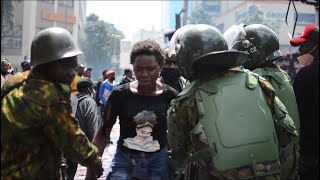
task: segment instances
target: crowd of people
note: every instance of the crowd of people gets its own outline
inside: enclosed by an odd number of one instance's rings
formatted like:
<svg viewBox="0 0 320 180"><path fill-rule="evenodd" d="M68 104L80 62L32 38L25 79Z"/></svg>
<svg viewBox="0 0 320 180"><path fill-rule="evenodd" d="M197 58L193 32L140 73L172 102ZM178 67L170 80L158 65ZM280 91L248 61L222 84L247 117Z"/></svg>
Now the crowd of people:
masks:
<svg viewBox="0 0 320 180"><path fill-rule="evenodd" d="M110 140L110 133L115 123L120 123L120 134L114 156L107 176L107 180L132 179L157 179L161 180L178 179L206 180L213 179L318 179L319 151L319 26L306 26L301 36L290 40L290 44L295 47L299 46L300 55L297 59L302 67L293 81L275 62L283 58L279 45L279 38L273 30L262 24L243 24L235 25L223 32L209 24L185 25L174 33L167 48L161 48L159 44L151 40L139 41L132 46L130 60L133 69L125 69L121 82L115 81L116 71L110 69L102 71L102 77L95 84L91 78L93 69L78 63L77 56L82 54L68 31L62 28L54 27L42 30L34 37L31 47L31 58L21 63L21 72L15 74L12 66L7 59L1 59L1 179L74 179L79 163L87 167L86 179L98 179L103 171L101 157Z"/></svg>

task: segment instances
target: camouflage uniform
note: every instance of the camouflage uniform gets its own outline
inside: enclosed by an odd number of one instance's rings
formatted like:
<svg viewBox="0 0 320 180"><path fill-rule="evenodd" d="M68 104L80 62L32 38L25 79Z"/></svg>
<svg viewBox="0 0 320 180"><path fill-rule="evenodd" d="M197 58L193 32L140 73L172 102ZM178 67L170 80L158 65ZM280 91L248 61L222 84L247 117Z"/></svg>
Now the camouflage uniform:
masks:
<svg viewBox="0 0 320 180"><path fill-rule="evenodd" d="M195 128L199 121L199 113L195 98L195 93L201 82L195 79L187 88L179 94L177 99L172 101L168 113L168 135L169 145L171 149L170 154L174 168L180 169L184 169L187 178L192 179L198 179L202 180L207 179L245 179L254 177L254 173L258 175L261 173L275 172L280 170L280 162L276 161L265 163L255 164L255 170L252 170L251 166L242 167L225 171L224 172L218 171L214 168L214 163L211 158L201 158L196 161L196 171L193 169L188 169L193 166L184 160L194 153L209 147L205 136L200 135L203 130L201 127L197 130ZM277 113L279 118L275 121L276 130L281 146L286 147L298 138L298 135L293 122L287 115L284 107L274 95L274 91L270 83L260 78L259 83L267 99L267 104L271 107L271 111L275 114ZM255 177L255 179L280 179L280 175L276 173L262 177ZM230 72L225 74L225 77L234 75L234 73ZM187 95L184 91L188 91L191 92ZM200 133L190 133L191 131ZM282 148L279 149L281 155ZM282 138L288 138L285 140Z"/></svg>
<svg viewBox="0 0 320 180"><path fill-rule="evenodd" d="M263 77L270 82L274 89L277 97L278 97L285 106L290 116L294 122L296 127L299 133L300 127L300 123L297 104L296 101L295 94L293 89L291 80L288 74L284 71L277 65L274 64L273 67L267 67L254 69L252 72L256 73Z"/></svg>
<svg viewBox="0 0 320 180"><path fill-rule="evenodd" d="M30 72L26 82L21 86L12 90L2 99L1 110L1 179L60 179L59 169L61 164L61 156L63 151L82 164L93 168L101 166L101 162L97 157L98 150L94 145L90 143L83 132L78 126L78 122L71 113L71 109L69 97L70 95L70 87L62 84L47 81L38 73ZM22 81L16 78L16 83Z"/></svg>
<svg viewBox="0 0 320 180"><path fill-rule="evenodd" d="M285 106L297 129L297 131L300 135L300 122L297 104L294 91L293 89L291 80L287 73L281 69L278 65L273 65L273 67L258 68L252 71L260 75L268 80L274 89L276 95L281 101ZM297 138L293 148L295 149L293 154L282 154L282 158L281 161L284 165L286 160L292 161L292 160L296 161L294 167L290 171L284 170L282 177L286 179L295 179L297 175L298 171L299 149L299 138Z"/></svg>
<svg viewBox="0 0 320 180"><path fill-rule="evenodd" d="M6 81L5 82L1 88L1 95L3 95L6 91L10 91L10 88L14 87L15 85L20 83L26 80L30 72L31 71L24 71L26 72L19 73L12 76Z"/></svg>

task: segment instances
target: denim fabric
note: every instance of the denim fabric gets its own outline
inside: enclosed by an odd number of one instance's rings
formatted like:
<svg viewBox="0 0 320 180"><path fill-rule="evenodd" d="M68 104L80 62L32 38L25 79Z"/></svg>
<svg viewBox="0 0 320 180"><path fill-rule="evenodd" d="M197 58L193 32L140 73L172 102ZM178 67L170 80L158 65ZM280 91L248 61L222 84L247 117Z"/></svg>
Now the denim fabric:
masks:
<svg viewBox="0 0 320 180"><path fill-rule="evenodd" d="M134 178L149 180L171 180L170 173L168 167L168 159L167 148L164 148L158 152L152 153L144 153L142 152L138 154L125 153L118 149L117 150L115 155L112 161L111 168L111 172L107 175L107 180L128 180Z"/></svg>

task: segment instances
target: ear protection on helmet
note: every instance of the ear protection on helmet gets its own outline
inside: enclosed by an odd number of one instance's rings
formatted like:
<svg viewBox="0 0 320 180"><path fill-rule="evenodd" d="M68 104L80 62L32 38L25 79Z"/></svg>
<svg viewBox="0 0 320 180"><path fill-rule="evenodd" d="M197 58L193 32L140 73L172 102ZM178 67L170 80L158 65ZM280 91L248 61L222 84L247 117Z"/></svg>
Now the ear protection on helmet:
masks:
<svg viewBox="0 0 320 180"><path fill-rule="evenodd" d="M240 34L239 36L241 39L241 44L243 48L247 49L253 44L248 40L246 39L247 33L246 33L244 28L246 25L245 26L242 22L239 26L240 30Z"/></svg>
<svg viewBox="0 0 320 180"><path fill-rule="evenodd" d="M250 40L246 39L247 34L244 28L246 25L245 26L242 22L240 25L234 25L227 30L223 35L225 39L228 44L229 49L239 49L239 45L241 48L248 49L251 45L252 47L252 42L251 44Z"/></svg>

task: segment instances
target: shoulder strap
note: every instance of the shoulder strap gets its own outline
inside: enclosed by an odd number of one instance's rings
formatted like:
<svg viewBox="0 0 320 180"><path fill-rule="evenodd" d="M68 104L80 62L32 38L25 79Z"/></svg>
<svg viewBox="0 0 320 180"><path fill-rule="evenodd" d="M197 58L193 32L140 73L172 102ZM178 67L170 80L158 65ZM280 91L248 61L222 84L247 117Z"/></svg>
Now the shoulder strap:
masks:
<svg viewBox="0 0 320 180"><path fill-rule="evenodd" d="M195 81L197 80L193 81L186 87L180 92L176 98L176 101L179 101L189 96L191 92L192 93L194 91L199 84L199 81Z"/></svg>
<svg viewBox="0 0 320 180"><path fill-rule="evenodd" d="M264 80L260 78L259 79L259 84L260 84L263 91L266 97L267 103L274 115L275 112L274 111L275 92L275 91L271 84L266 80Z"/></svg>
<svg viewBox="0 0 320 180"><path fill-rule="evenodd" d="M18 88L23 85L26 81L27 80L23 80L23 81L14 85L9 87L8 89L7 87L7 90L2 92L1 90L1 100L9 93L16 88Z"/></svg>
<svg viewBox="0 0 320 180"><path fill-rule="evenodd" d="M251 74L249 75L251 80L252 82L252 77L253 77L258 80L259 83L266 97L267 103L271 110L273 114L275 113L274 110L275 92L275 91L272 85L264 78L257 74L245 69L244 72ZM250 76L251 75L252 75L254 76ZM247 82L248 84L248 79ZM248 85L247 86L248 88Z"/></svg>

